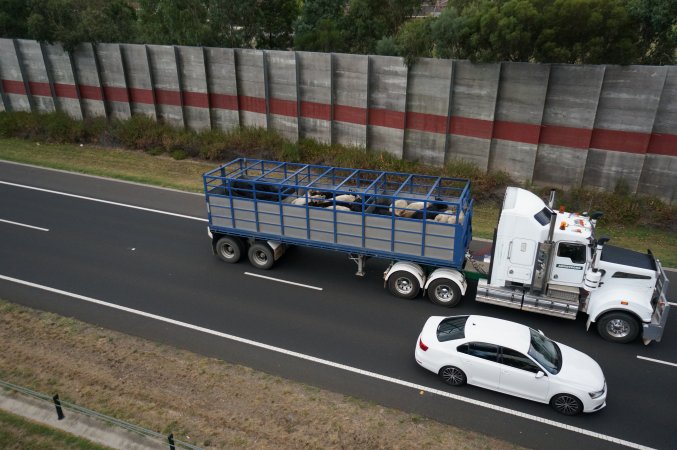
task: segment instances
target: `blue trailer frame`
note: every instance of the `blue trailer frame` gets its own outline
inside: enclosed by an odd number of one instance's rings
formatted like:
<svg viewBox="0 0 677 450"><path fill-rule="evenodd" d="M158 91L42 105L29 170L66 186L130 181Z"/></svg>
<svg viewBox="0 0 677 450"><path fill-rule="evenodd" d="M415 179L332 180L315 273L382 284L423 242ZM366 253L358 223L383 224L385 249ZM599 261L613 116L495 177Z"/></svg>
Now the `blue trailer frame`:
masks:
<svg viewBox="0 0 677 450"><path fill-rule="evenodd" d="M472 214L473 202L470 196L470 181L465 179L253 159L238 158L203 175L205 197L208 209L209 231L217 237L225 235L333 250L350 254L410 261L426 265L462 269L472 234Z"/></svg>

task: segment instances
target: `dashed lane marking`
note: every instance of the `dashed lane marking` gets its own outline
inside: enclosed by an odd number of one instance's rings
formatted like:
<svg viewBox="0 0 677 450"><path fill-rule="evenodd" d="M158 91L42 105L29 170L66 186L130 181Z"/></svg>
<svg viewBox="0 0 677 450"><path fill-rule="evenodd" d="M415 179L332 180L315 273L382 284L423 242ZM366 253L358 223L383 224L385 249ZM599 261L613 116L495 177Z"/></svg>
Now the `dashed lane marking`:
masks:
<svg viewBox="0 0 677 450"><path fill-rule="evenodd" d="M245 275L256 277L264 279L278 282L293 285L316 290L322 291L323 288L304 284L285 280L280 279L262 275L248 272L244 272Z"/></svg>
<svg viewBox="0 0 677 450"><path fill-rule="evenodd" d="M674 363L660 360L646 357L641 356L637 355L637 358L640 359L657 363L663 364L665 365L677 367L677 363Z"/></svg>
<svg viewBox="0 0 677 450"><path fill-rule="evenodd" d="M17 222L1 219L0 218L0 222L9 224L23 227L47 232L49 231L49 229L35 226Z"/></svg>

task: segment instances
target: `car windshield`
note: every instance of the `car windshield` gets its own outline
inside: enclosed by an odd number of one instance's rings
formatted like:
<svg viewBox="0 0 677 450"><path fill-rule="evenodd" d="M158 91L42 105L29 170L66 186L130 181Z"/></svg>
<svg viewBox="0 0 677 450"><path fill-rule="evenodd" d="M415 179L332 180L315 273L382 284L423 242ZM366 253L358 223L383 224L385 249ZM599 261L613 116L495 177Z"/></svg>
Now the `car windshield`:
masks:
<svg viewBox="0 0 677 450"><path fill-rule="evenodd" d="M562 366L562 357L561 352L557 344L536 330L530 329L531 337L531 343L528 354L544 367L550 374L557 374L560 370Z"/></svg>

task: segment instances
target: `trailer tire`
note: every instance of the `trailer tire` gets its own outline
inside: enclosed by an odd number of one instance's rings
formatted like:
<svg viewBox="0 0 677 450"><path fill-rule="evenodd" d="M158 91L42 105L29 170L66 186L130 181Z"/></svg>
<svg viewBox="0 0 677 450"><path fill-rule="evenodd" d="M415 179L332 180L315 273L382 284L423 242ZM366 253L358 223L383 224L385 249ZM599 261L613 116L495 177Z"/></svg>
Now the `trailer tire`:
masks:
<svg viewBox="0 0 677 450"><path fill-rule="evenodd" d="M637 320L632 316L626 313L617 311L613 311L603 315L597 322L597 329L601 337L609 342L620 343L628 343L634 341L639 334L640 326Z"/></svg>
<svg viewBox="0 0 677 450"><path fill-rule="evenodd" d="M256 242L250 246L248 253L248 257L251 264L256 268L264 270L267 270L272 268L275 261L273 251L265 242Z"/></svg>
<svg viewBox="0 0 677 450"><path fill-rule="evenodd" d="M444 278L439 278L432 281L428 287L427 290L428 297L430 301L438 305L448 307L455 307L460 303L462 296L460 288L454 281Z"/></svg>
<svg viewBox="0 0 677 450"><path fill-rule="evenodd" d="M215 251L218 257L223 261L230 263L237 263L241 258L245 248L242 240L236 237L224 236L217 241L215 247Z"/></svg>
<svg viewBox="0 0 677 450"><path fill-rule="evenodd" d="M417 278L411 273L407 271L401 270L392 273L388 279L388 286L391 293L399 298L412 299L418 295L421 287Z"/></svg>

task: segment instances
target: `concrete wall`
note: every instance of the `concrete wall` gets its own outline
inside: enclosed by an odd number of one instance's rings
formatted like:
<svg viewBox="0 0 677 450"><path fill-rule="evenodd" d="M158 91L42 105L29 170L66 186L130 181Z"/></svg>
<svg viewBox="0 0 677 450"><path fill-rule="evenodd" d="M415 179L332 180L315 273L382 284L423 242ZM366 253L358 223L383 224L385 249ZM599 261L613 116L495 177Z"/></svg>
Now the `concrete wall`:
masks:
<svg viewBox="0 0 677 450"><path fill-rule="evenodd" d="M439 166L461 158L487 171L504 171L521 181L554 186L586 186L609 190L622 187L630 192L655 195L674 203L677 168L677 68L673 66L592 66L514 63L480 64L455 60L421 59L408 68L400 57L125 44L82 44L70 55L59 46L26 40L0 39L0 111L62 111L76 118L103 117L122 119L141 114L195 130L215 129L228 130L241 126L262 127L277 131L290 140L309 138L322 142L361 147L368 151L385 151L397 157Z"/></svg>

